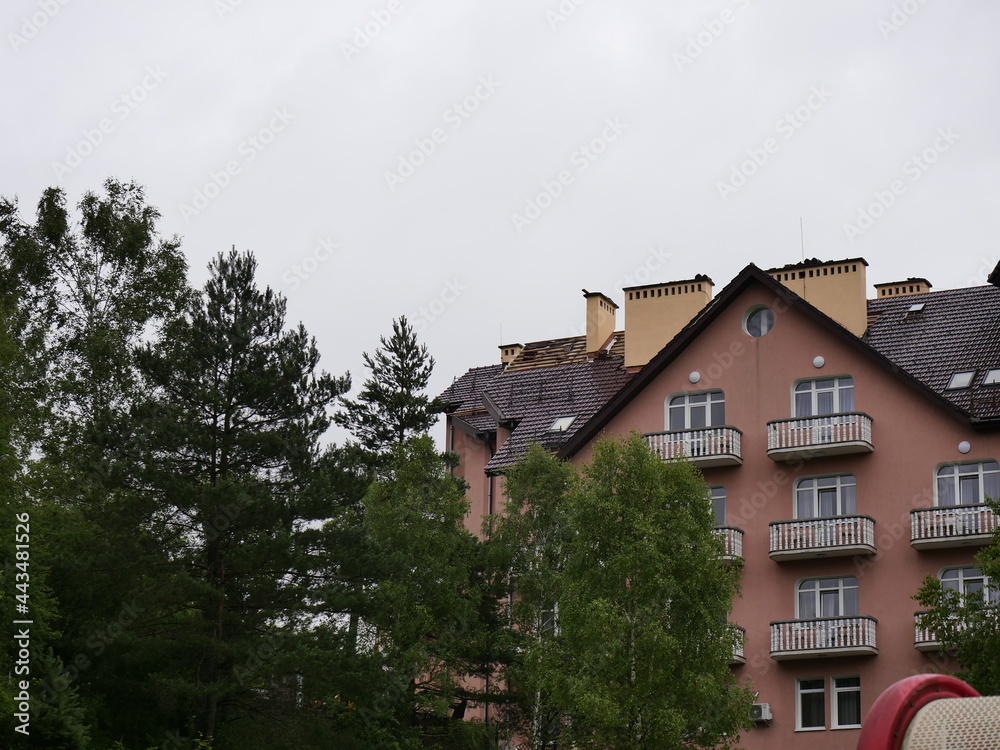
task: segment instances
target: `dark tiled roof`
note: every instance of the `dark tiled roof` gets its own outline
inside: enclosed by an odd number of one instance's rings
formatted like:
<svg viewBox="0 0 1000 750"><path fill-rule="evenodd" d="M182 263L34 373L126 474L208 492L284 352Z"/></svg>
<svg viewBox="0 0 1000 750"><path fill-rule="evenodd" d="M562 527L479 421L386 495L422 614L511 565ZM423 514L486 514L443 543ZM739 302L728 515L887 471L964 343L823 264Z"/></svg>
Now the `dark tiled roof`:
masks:
<svg viewBox="0 0 1000 750"><path fill-rule="evenodd" d="M454 381L438 398L446 404L449 413L484 409L479 396L488 384L503 371L503 364L497 364L473 368Z"/></svg>
<svg viewBox="0 0 1000 750"><path fill-rule="evenodd" d="M628 380L621 356L508 372L490 383L484 393L496 410L501 421L513 427L511 434L486 466L487 472L497 472L514 464L524 455L531 444L538 443L553 450L561 448ZM566 432L552 432L550 428L557 418L575 416Z"/></svg>
<svg viewBox="0 0 1000 750"><path fill-rule="evenodd" d="M868 301L869 327L864 339L870 346L940 395L975 418L1000 418L1000 387L981 385L987 369L1000 367L1000 289L993 286L981 286L872 300ZM976 375L969 389L946 390L953 372L975 370ZM909 313L909 307L924 303L922 311Z"/></svg>
<svg viewBox="0 0 1000 750"><path fill-rule="evenodd" d="M476 411L468 411L452 415L467 424L478 433L485 433L494 431L498 428L495 419L484 409Z"/></svg>

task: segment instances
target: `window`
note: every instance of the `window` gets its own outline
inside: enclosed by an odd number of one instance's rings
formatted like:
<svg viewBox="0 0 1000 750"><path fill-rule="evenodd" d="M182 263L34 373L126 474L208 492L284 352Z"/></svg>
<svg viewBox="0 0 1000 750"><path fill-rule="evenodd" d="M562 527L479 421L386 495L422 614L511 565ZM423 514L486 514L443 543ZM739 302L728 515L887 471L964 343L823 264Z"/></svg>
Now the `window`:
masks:
<svg viewBox="0 0 1000 750"><path fill-rule="evenodd" d="M861 696L860 677L856 675L831 677L831 729L857 728L861 727ZM821 730L826 728L825 717L825 678L806 678L796 680L796 730Z"/></svg>
<svg viewBox="0 0 1000 750"><path fill-rule="evenodd" d="M549 431L554 432L566 432L575 420L576 416L564 416L556 419L549 428Z"/></svg>
<svg viewBox="0 0 1000 750"><path fill-rule="evenodd" d="M858 581L853 575L836 578L808 579L799 583L797 594L797 619L812 619L859 615Z"/></svg>
<svg viewBox="0 0 1000 750"><path fill-rule="evenodd" d="M795 519L801 519L855 515L857 511L856 506L856 485L854 475L804 478L797 483L795 493Z"/></svg>
<svg viewBox="0 0 1000 750"><path fill-rule="evenodd" d="M726 525L726 495L724 487L711 487L711 496L716 526L721 527Z"/></svg>
<svg viewBox="0 0 1000 750"><path fill-rule="evenodd" d="M984 376L982 385L1000 385L1000 368L993 369L989 369Z"/></svg>
<svg viewBox="0 0 1000 750"><path fill-rule="evenodd" d="M944 587L955 591L963 596L982 593L983 601L992 605L1000 603L1000 591L994 590L988 578L978 568L972 567L952 568L942 571L940 578Z"/></svg>
<svg viewBox="0 0 1000 750"><path fill-rule="evenodd" d="M938 507L947 507L959 505L976 505L984 503L988 499L1000 499L1000 465L997 461L990 460L980 462L944 465L938 468L936 475L937 503Z"/></svg>
<svg viewBox="0 0 1000 750"><path fill-rule="evenodd" d="M667 412L667 430L682 430L697 429L714 426L720 426L725 424L725 412L724 393L720 391L684 394L669 398Z"/></svg>
<svg viewBox="0 0 1000 750"><path fill-rule="evenodd" d="M825 716L824 707L825 697L824 680L820 678L811 678L796 680L796 730L812 730L825 728Z"/></svg>
<svg viewBox="0 0 1000 750"><path fill-rule="evenodd" d="M971 384L975 375L975 370L971 371L964 371L956 372L952 375L946 388L947 389L961 389L968 388Z"/></svg>
<svg viewBox="0 0 1000 750"><path fill-rule="evenodd" d="M757 307L751 309L747 314L744 320L744 329L751 337L760 337L768 333L773 327L775 319L773 311L766 307Z"/></svg>
<svg viewBox="0 0 1000 750"><path fill-rule="evenodd" d="M856 728L861 726L861 692L859 676L831 677L832 696L831 701L831 728Z"/></svg>
<svg viewBox="0 0 1000 750"><path fill-rule="evenodd" d="M550 635L554 636L559 634L558 609L558 602L550 606L544 606L538 612L536 623L538 637L542 637Z"/></svg>
<svg viewBox="0 0 1000 750"><path fill-rule="evenodd" d="M797 384L794 389L794 417L820 416L854 411L854 389L853 378L849 376L841 376L832 378L803 381Z"/></svg>

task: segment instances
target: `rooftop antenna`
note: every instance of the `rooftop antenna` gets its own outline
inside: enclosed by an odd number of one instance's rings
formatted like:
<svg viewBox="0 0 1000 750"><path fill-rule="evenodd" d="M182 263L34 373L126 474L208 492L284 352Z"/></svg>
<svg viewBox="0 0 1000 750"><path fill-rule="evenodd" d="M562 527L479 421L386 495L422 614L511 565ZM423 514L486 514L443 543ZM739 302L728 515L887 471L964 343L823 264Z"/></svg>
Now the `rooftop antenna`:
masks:
<svg viewBox="0 0 1000 750"><path fill-rule="evenodd" d="M800 237L802 260L804 263L804 240L803 221L800 215Z"/></svg>

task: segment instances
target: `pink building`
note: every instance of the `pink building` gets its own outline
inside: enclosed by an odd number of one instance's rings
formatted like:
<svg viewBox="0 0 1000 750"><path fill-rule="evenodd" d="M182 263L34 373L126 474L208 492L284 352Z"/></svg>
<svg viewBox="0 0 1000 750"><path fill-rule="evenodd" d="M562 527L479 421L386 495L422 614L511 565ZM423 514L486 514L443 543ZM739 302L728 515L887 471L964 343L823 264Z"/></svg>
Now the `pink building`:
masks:
<svg viewBox="0 0 1000 750"><path fill-rule="evenodd" d="M502 363L470 370L448 389L447 445L461 456L459 471L470 484L470 528L479 531L482 516L500 507L501 473L537 441L571 461L587 461L595 438L638 430L665 459L685 454L701 468L711 491L728 559L742 568L742 597L734 601L730 620L745 632L744 649L733 656L733 670L758 690L757 728L741 737L741 746L852 750L870 706L883 689L906 675L950 668L932 634L916 628L913 595L926 575L940 576L947 584L966 591L987 585L972 561L997 524L984 498L1000 496L1000 269L986 286L933 292L924 278L876 285L874 299L867 299L866 262L859 258L831 262L809 261L764 272L751 264L714 297L708 277L624 289L625 332L615 331L617 305L603 294L586 292L587 336L502 347Z"/></svg>

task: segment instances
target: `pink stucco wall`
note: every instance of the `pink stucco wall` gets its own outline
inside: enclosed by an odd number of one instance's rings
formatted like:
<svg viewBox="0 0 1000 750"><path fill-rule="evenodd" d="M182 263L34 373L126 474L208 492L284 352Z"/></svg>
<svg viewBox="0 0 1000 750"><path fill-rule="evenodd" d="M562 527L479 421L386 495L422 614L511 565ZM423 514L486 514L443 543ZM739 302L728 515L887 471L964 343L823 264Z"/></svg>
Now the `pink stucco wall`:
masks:
<svg viewBox="0 0 1000 750"><path fill-rule="evenodd" d="M971 564L975 548L917 552L910 545L910 509L933 506L934 470L942 462L1000 458L1000 439L994 435L976 433L814 321L784 306L762 287L750 287L649 386L608 424L606 434L663 431L666 398L683 392L722 389L725 393L727 423L742 430L742 466L709 468L703 471L708 484L725 486L727 497L727 524L744 530L742 596L734 602L730 620L746 629L745 665L734 667L739 678L752 682L761 702L772 704L773 723L745 735L741 741L748 750L800 747L822 750L855 748L859 730L795 731L795 678L826 678L828 726L830 676L861 675L862 719L882 689L903 676L947 666L939 654L923 654L914 648L914 612L919 608L911 598L925 575L938 573L944 565ZM857 481L857 513L874 517L877 555L777 562L769 558L769 522L793 519L793 485L801 476L852 473ZM777 662L770 658L770 621L795 618L795 586L802 577L854 575L859 580L860 614L877 618L878 656L817 658ZM850 375L855 381L855 409L872 416L874 452L779 464L767 457L767 421L792 417L792 387L795 380ZM755 304L767 304L778 314L772 331L759 339L742 331L742 315ZM971 442L972 451L964 456L957 448L962 439ZM687 375L700 371L702 380L693 386ZM575 458L578 463L589 459L589 448ZM823 368L813 366L816 355L826 359Z"/></svg>

